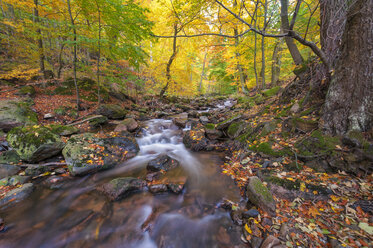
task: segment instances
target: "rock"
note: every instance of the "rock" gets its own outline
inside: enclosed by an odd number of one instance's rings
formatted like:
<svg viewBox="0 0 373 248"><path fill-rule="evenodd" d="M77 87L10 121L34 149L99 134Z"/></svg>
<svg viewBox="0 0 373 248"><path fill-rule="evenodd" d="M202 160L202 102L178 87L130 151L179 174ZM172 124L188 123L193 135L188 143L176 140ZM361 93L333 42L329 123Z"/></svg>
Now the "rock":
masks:
<svg viewBox="0 0 373 248"><path fill-rule="evenodd" d="M282 125L283 132L284 131L290 132L294 132L296 131L306 133L317 129L318 127L318 121L314 120L307 119L296 117L285 119Z"/></svg>
<svg viewBox="0 0 373 248"><path fill-rule="evenodd" d="M205 124L209 122L209 118L205 116L200 116L199 119L202 124Z"/></svg>
<svg viewBox="0 0 373 248"><path fill-rule="evenodd" d="M143 180L138 179L130 177L127 177L123 178L118 178L114 179L98 188L98 190L105 194L111 201L116 201L122 199L131 193L143 190L146 186L146 182Z"/></svg>
<svg viewBox="0 0 373 248"><path fill-rule="evenodd" d="M16 174L20 171L20 168L18 166L6 164L0 164L0 179L10 176L12 176Z"/></svg>
<svg viewBox="0 0 373 248"><path fill-rule="evenodd" d="M250 244L251 242L251 247L254 248L260 248L261 244L263 243L263 239L259 237L253 236L252 237L251 241Z"/></svg>
<svg viewBox="0 0 373 248"><path fill-rule="evenodd" d="M234 122L242 118L242 116L240 115L236 115L234 116L233 116L224 121L221 122L216 125L216 128L219 130L223 130L227 128Z"/></svg>
<svg viewBox="0 0 373 248"><path fill-rule="evenodd" d="M228 136L232 139L234 139L241 135L244 131L246 128L246 123L243 121L239 121L241 122L233 122L233 123L229 125L227 132Z"/></svg>
<svg viewBox="0 0 373 248"><path fill-rule="evenodd" d="M39 164L34 164L36 165L31 165L26 168L25 171L25 175L28 176L32 176L32 177L40 175L44 173L52 170L52 168L50 167Z"/></svg>
<svg viewBox="0 0 373 248"><path fill-rule="evenodd" d="M108 118L106 116L100 115L98 116L96 116L96 117L89 120L89 124L90 126L95 128L107 123L108 122Z"/></svg>
<svg viewBox="0 0 373 248"><path fill-rule="evenodd" d="M60 136L69 136L75 134L79 132L79 129L73 126L67 126L56 124L52 124L45 127L49 129L52 131L52 132Z"/></svg>
<svg viewBox="0 0 373 248"><path fill-rule="evenodd" d="M191 149L193 151L198 151L207 150L208 148L208 141L205 137L205 132L203 128L198 129L194 128L196 129L189 130L185 132L183 138L183 142L186 147Z"/></svg>
<svg viewBox="0 0 373 248"><path fill-rule="evenodd" d="M258 210L254 209L251 209L242 213L243 217L248 219L249 218L256 218L259 214Z"/></svg>
<svg viewBox="0 0 373 248"><path fill-rule="evenodd" d="M132 132L138 129L139 125L136 120L135 120L132 118L127 118L119 123L116 127L114 131L117 132L127 131Z"/></svg>
<svg viewBox="0 0 373 248"><path fill-rule="evenodd" d="M241 226L243 223L242 216L242 212L238 210L234 210L230 211L230 216L234 224L239 225Z"/></svg>
<svg viewBox="0 0 373 248"><path fill-rule="evenodd" d="M7 137L7 141L11 146L18 154L22 160L32 163L36 163L44 160L60 153L64 146L64 144L58 135L51 132L48 128L40 126L29 126L25 127L15 127L8 133Z"/></svg>
<svg viewBox="0 0 373 248"><path fill-rule="evenodd" d="M62 152L65 159L68 165L69 170L72 175L77 176L83 175L111 168L118 164L123 162L130 158L135 157L139 150L139 147L134 137L132 137L128 134L124 133L117 133L114 138L108 135L103 135L88 133L73 136L68 141Z"/></svg>
<svg viewBox="0 0 373 248"><path fill-rule="evenodd" d="M180 194L183 191L185 183L179 184L171 183L170 182L167 186L170 191L176 194Z"/></svg>
<svg viewBox="0 0 373 248"><path fill-rule="evenodd" d="M276 247L281 244L280 240L275 237L271 235L269 235L263 242L261 246L259 247L262 248L272 248Z"/></svg>
<svg viewBox="0 0 373 248"><path fill-rule="evenodd" d="M30 85L26 86L24 86L18 90L15 94L21 96L27 96L34 97L36 93L36 91L34 87Z"/></svg>
<svg viewBox="0 0 373 248"><path fill-rule="evenodd" d="M18 188L16 188L6 193L6 195L1 199L0 200L0 208L7 206L9 206L15 203L17 203L27 198L32 192L34 188L34 185L31 183L27 183Z"/></svg>
<svg viewBox="0 0 373 248"><path fill-rule="evenodd" d="M188 112L188 117L191 118L198 118L200 115L201 114L197 111L193 110Z"/></svg>
<svg viewBox="0 0 373 248"><path fill-rule="evenodd" d="M66 182L67 181L71 179L69 177L57 176L52 176L45 179L42 184L47 187L53 189L57 189L62 187Z"/></svg>
<svg viewBox="0 0 373 248"><path fill-rule="evenodd" d="M20 162L21 160L21 159L18 154L15 150L9 150L0 154L0 163L5 164L15 164Z"/></svg>
<svg viewBox="0 0 373 248"><path fill-rule="evenodd" d="M167 185L163 184L156 184L154 185L150 185L149 187L149 191L154 194L163 193L168 191L168 189Z"/></svg>
<svg viewBox="0 0 373 248"><path fill-rule="evenodd" d="M19 126L36 124L38 121L37 114L33 112L28 104L24 102L8 100L0 101L0 130L7 132L13 128Z"/></svg>
<svg viewBox="0 0 373 248"><path fill-rule="evenodd" d="M43 118L46 119L50 119L55 117L54 114L50 113L46 113L48 114L45 114Z"/></svg>
<svg viewBox="0 0 373 248"><path fill-rule="evenodd" d="M122 107L118 105L112 104L103 104L97 109L97 113L101 115L105 116L109 119L124 119L127 113L127 111Z"/></svg>
<svg viewBox="0 0 373 248"><path fill-rule="evenodd" d="M300 108L300 106L297 101L290 109L290 112L294 114L299 112Z"/></svg>
<svg viewBox="0 0 373 248"><path fill-rule="evenodd" d="M157 158L150 161L147 166L147 170L155 172L163 170L163 171L167 171L175 168L179 166L180 165L178 161L173 159L167 155L161 155L157 157Z"/></svg>
<svg viewBox="0 0 373 248"><path fill-rule="evenodd" d="M270 89L264 90L263 89L262 94L266 97L271 97L275 95L279 92L281 88L280 86L277 86Z"/></svg>
<svg viewBox="0 0 373 248"><path fill-rule="evenodd" d="M175 118L173 121L175 125L181 128L185 128L186 124L188 121L188 119L186 118Z"/></svg>
<svg viewBox="0 0 373 248"><path fill-rule="evenodd" d="M216 140L222 137L223 135L223 133L221 131L216 129L214 124L210 123L209 123L204 126L204 127L207 138L211 140Z"/></svg>
<svg viewBox="0 0 373 248"><path fill-rule="evenodd" d="M8 177L4 178L0 180L0 186L14 186L18 184L23 184L29 181L30 177L28 176L24 176L14 175L16 176Z"/></svg>
<svg viewBox="0 0 373 248"><path fill-rule="evenodd" d="M265 185L264 186L260 179L258 177L254 176L249 178L247 188L247 196L250 202L252 203L259 208L267 212L271 215L275 215L276 205L272 195Z"/></svg>

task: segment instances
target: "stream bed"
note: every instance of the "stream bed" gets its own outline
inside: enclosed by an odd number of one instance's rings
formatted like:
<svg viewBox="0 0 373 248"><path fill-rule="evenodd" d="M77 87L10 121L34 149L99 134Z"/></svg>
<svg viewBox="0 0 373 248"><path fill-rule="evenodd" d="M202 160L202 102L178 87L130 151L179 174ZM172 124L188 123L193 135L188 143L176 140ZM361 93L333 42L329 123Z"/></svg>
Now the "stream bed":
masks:
<svg viewBox="0 0 373 248"><path fill-rule="evenodd" d="M141 150L138 155L132 159L109 170L83 177L71 178L63 181L52 189L49 184L39 183L30 197L24 201L12 207L0 211L0 216L5 217L9 229L0 235L0 247L144 247L243 247L240 227L234 225L228 213L219 207L219 203L224 199L237 202L241 199L238 189L230 178L221 174L218 167L222 162L221 154L211 152L193 153L187 150L182 142L182 130L172 124L172 120L149 120L137 140ZM181 194L165 193L153 194L148 191L135 193L119 201L112 202L96 190L97 187L115 178L122 177L133 177L145 179L147 173L146 164L161 154L165 154L180 162L184 174L175 176L187 177L187 181Z"/></svg>

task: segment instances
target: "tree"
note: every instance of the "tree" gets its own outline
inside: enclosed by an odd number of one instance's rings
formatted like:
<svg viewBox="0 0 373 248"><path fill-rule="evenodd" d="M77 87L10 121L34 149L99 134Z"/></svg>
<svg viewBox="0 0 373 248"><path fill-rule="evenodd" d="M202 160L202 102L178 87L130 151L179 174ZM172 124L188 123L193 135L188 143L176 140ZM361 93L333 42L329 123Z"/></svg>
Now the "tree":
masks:
<svg viewBox="0 0 373 248"><path fill-rule="evenodd" d="M343 34L341 47L333 49L333 53L340 53L340 57L336 62L335 72L332 78L326 99L323 117L323 126L327 132L334 134L343 134L351 130L366 131L373 126L373 65L372 61L373 53L373 23L372 19L373 13L373 0L357 0L350 5L345 16L342 15L339 21L343 21L347 18ZM333 48L334 40L325 41L333 43L324 45ZM324 12L333 17L334 11Z"/></svg>

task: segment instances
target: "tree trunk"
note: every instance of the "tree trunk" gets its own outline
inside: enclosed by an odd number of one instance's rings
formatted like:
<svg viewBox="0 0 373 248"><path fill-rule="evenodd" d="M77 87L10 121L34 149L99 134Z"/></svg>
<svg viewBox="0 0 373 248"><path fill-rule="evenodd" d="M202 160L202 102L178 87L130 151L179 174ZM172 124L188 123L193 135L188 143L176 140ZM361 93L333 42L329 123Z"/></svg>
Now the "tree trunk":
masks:
<svg viewBox="0 0 373 248"><path fill-rule="evenodd" d="M172 80L170 72L171 66L176 56L177 52L177 38L178 30L177 23L175 23L174 25L174 29L173 46L173 52L167 64L166 69L166 78L167 82L165 87L161 90L160 95L160 97L163 97L168 88L171 81Z"/></svg>
<svg viewBox="0 0 373 248"><path fill-rule="evenodd" d="M58 62L59 66L57 70L57 78L59 79L61 78L61 74L63 66L63 62L62 57L63 51L65 44L66 43L62 43L60 49L60 50L58 58Z"/></svg>
<svg viewBox="0 0 373 248"><path fill-rule="evenodd" d="M266 37L262 36L261 46L262 60L261 77L262 79L261 84L262 82L261 88L264 89L265 89L266 85L265 74L265 62L266 64L265 55L265 38ZM263 27L264 32L266 28L267 10L267 0L265 0L264 3L264 14Z"/></svg>
<svg viewBox="0 0 373 248"><path fill-rule="evenodd" d="M293 39L293 38L286 36L285 39L287 46L295 64L298 65L302 64L304 60L297 47ZM288 16L288 0L281 0L281 25L282 29L285 33L291 31Z"/></svg>
<svg viewBox="0 0 373 248"><path fill-rule="evenodd" d="M202 70L201 75L199 86L199 92L201 95L202 91L202 85L205 72L205 66L207 58L207 54L209 53L206 52L204 57Z"/></svg>
<svg viewBox="0 0 373 248"><path fill-rule="evenodd" d="M98 48L97 65L97 90L98 100L98 104L99 106L101 102L100 89L100 68L101 50L101 13L98 2L96 1L97 8L98 12L98 20L99 24L98 35Z"/></svg>
<svg viewBox="0 0 373 248"><path fill-rule="evenodd" d="M77 112L78 117L79 115L79 107L80 103L79 90L77 82L77 71L76 67L77 61L77 34L75 25L71 9L70 0L67 0L68 10L72 27L73 29L74 50L73 61L73 67L74 81L76 92L76 96Z"/></svg>
<svg viewBox="0 0 373 248"><path fill-rule="evenodd" d="M256 82L256 86L258 90L259 88L259 83L257 69L257 34L258 33L254 32L254 54L253 58L254 62L254 71ZM254 18L254 28L256 28L256 18Z"/></svg>
<svg viewBox="0 0 373 248"><path fill-rule="evenodd" d="M325 103L322 124L326 132L333 134L343 134L351 130L366 131L373 127L373 66L372 60L373 54L373 23L372 19L373 13L373 0L358 0L350 6L347 15L347 19L342 39L342 43L340 51L340 57L336 63L335 72L329 88Z"/></svg>
<svg viewBox="0 0 373 248"><path fill-rule="evenodd" d="M278 84L280 75L281 61L281 53L282 49L283 39L280 39L276 42L272 57L272 68L271 85L274 86Z"/></svg>
<svg viewBox="0 0 373 248"><path fill-rule="evenodd" d="M35 22L38 27L37 27L36 31L38 38L37 40L38 46L39 62L40 70L42 73L45 80L46 77L44 60L45 60L43 45L43 42L41 32L41 30L39 26L40 24L39 14L38 7L39 5L38 0L34 0L34 6L35 4L34 11Z"/></svg>

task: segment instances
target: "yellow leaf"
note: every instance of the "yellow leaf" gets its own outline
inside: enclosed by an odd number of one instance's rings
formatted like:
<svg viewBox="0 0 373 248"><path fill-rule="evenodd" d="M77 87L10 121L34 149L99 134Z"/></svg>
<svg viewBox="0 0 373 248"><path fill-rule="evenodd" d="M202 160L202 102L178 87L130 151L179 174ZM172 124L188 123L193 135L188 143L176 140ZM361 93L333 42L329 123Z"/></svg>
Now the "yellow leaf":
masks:
<svg viewBox="0 0 373 248"><path fill-rule="evenodd" d="M336 195L332 195L330 196L333 201L336 202L340 200L340 197L334 196Z"/></svg>
<svg viewBox="0 0 373 248"><path fill-rule="evenodd" d="M306 188L305 183L302 182L300 185L300 189L303 193L304 192Z"/></svg>
<svg viewBox="0 0 373 248"><path fill-rule="evenodd" d="M252 231L250 227L249 228L247 224L245 224L245 230L250 234L252 234Z"/></svg>

